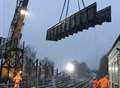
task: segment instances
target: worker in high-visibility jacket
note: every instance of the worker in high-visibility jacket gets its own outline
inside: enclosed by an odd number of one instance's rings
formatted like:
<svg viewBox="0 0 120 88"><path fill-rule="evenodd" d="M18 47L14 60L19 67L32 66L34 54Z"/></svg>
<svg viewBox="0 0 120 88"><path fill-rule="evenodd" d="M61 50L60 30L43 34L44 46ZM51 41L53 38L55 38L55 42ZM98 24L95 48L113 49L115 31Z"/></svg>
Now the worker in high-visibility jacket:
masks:
<svg viewBox="0 0 120 88"><path fill-rule="evenodd" d="M98 83L97 79L94 79L93 82L93 88L98 88Z"/></svg>
<svg viewBox="0 0 120 88"><path fill-rule="evenodd" d="M14 78L13 77L14 84L14 88L19 88L20 87L20 83L22 80L22 72L20 70Z"/></svg>
<svg viewBox="0 0 120 88"><path fill-rule="evenodd" d="M110 82L107 75L99 79L98 84L98 88L109 88L110 84Z"/></svg>

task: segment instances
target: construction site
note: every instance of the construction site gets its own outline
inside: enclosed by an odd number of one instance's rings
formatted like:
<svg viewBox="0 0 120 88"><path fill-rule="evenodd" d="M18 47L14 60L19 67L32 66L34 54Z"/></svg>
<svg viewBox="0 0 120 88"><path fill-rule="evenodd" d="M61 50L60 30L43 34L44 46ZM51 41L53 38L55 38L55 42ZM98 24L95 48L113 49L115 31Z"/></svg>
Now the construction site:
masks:
<svg viewBox="0 0 120 88"><path fill-rule="evenodd" d="M92 1L86 0L57 0L49 1L45 0L41 1L27 0L1 0L0 3L0 48L0 88L120 88L120 32L119 28L120 26L119 21L120 11L116 9L118 9L119 1L108 1L90 0Z"/></svg>

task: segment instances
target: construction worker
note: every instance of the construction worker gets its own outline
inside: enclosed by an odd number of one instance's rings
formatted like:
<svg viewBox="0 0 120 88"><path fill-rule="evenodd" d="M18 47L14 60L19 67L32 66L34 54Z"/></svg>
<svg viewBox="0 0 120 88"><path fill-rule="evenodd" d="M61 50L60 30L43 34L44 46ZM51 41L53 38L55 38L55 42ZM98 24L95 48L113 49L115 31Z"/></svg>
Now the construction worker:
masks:
<svg viewBox="0 0 120 88"><path fill-rule="evenodd" d="M19 71L15 77L13 78L14 84L14 88L19 88L20 87L20 83L22 80L22 71Z"/></svg>
<svg viewBox="0 0 120 88"><path fill-rule="evenodd" d="M94 78L93 83L93 88L98 88L98 83L97 85L98 82L96 78Z"/></svg>
<svg viewBox="0 0 120 88"><path fill-rule="evenodd" d="M99 79L98 84L98 88L109 88L110 82L108 78L108 75L105 76Z"/></svg>

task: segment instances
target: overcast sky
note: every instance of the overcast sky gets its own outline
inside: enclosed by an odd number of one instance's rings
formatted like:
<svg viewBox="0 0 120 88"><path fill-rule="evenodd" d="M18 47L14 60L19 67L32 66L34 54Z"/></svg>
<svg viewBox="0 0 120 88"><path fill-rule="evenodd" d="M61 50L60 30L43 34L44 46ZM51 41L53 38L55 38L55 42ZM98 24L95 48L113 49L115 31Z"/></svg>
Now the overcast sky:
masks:
<svg viewBox="0 0 120 88"><path fill-rule="evenodd" d="M46 33L47 29L57 23L59 19L64 0L30 0L28 8L29 10L30 16L26 17L25 25L23 29L23 34L22 38L26 43L26 45L30 45L35 48L37 52L37 56L41 58L46 57L48 57L55 62L57 66L61 69L63 69L66 63L76 59L80 62L84 61L85 62L87 63L90 68L94 68L98 67L100 59L103 55L107 53L116 39L117 37L120 33L120 15L119 6L120 0L85 0L85 2L86 6L91 4L95 2L97 2L97 9L99 10L104 8L109 5L113 6L112 7L112 22L110 23L104 23L104 24L100 26L98 25L94 28L90 28L90 29L86 31L80 32L79 33L57 42L46 41ZM12 18L13 18L15 6L16 4L16 0L0 0L0 36L8 37L7 36L8 32ZM77 0L70 0L70 2L69 15L77 11L78 11ZM81 0L80 1L81 8L83 8L81 1Z"/></svg>

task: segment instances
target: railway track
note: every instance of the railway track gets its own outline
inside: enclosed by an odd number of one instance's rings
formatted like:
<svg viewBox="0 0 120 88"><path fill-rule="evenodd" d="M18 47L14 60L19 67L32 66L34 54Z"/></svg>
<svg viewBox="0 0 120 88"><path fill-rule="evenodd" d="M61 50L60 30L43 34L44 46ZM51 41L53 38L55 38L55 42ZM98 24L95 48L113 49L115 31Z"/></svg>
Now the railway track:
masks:
<svg viewBox="0 0 120 88"><path fill-rule="evenodd" d="M37 85L33 84L36 83L31 81L31 83L34 83L32 84L31 84L30 88L92 88L91 85L92 78L88 78L88 79L83 81L72 79L71 80L70 76L61 76L57 77L52 78L54 79L48 80L43 81L39 80ZM13 84L0 84L0 86L3 86L0 88L12 88ZM20 88L27 88L25 86L26 84L24 83L26 82L22 83Z"/></svg>

